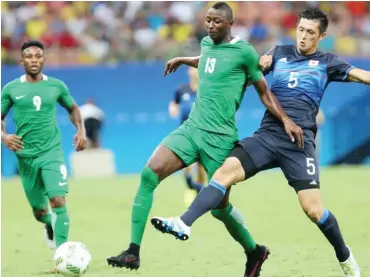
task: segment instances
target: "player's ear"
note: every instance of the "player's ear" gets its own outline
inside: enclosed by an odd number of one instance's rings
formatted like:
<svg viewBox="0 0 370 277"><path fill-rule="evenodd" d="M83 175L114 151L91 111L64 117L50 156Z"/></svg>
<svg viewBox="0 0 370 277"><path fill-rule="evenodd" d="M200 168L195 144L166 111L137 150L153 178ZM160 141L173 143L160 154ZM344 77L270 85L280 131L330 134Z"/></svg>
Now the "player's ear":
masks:
<svg viewBox="0 0 370 277"><path fill-rule="evenodd" d="M319 37L320 41L324 40L327 35L326 31L325 33L324 31L321 35L320 33L320 39Z"/></svg>
<svg viewBox="0 0 370 277"><path fill-rule="evenodd" d="M234 24L234 20L230 20L229 23L231 28Z"/></svg>

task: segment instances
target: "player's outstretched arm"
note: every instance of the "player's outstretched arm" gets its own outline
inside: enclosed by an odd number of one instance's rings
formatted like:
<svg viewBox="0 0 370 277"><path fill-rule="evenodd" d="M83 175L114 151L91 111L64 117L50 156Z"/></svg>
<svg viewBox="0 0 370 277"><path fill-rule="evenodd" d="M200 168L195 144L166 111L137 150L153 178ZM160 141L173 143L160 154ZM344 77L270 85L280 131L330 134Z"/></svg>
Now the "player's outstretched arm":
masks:
<svg viewBox="0 0 370 277"><path fill-rule="evenodd" d="M198 68L198 64L199 62L200 56L196 56L198 57L179 57L172 59L168 61L165 68L164 75L165 76L169 74L174 73L182 64L187 65L196 68Z"/></svg>
<svg viewBox="0 0 370 277"><path fill-rule="evenodd" d="M370 71L363 70L358 68L354 68L350 70L348 74L347 80L351 82L356 82L365 84L370 85Z"/></svg>
<svg viewBox="0 0 370 277"><path fill-rule="evenodd" d="M14 134L9 134L6 132L5 123L5 118L11 108L13 104L12 100L10 96L10 91L12 86L9 82L8 84L4 86L1 96L1 140L7 148L15 152L23 149L23 142L21 137Z"/></svg>
<svg viewBox="0 0 370 277"><path fill-rule="evenodd" d="M76 134L74 137L74 144L76 151L81 151L85 149L87 143L85 127L82 118L79 107L74 103L71 107L67 109L69 113L70 119L73 124L76 128L77 129Z"/></svg>
<svg viewBox="0 0 370 277"><path fill-rule="evenodd" d="M284 124L285 130L292 142L296 142L296 143L299 148L303 148L304 144L303 133L302 129L291 120L285 112L281 106L277 99L268 88L266 80L262 76L258 81L254 82L254 86L258 93L262 103L264 104L268 111L272 114Z"/></svg>
<svg viewBox="0 0 370 277"><path fill-rule="evenodd" d="M87 143L85 127L82 118L79 108L71 96L67 87L64 83L60 81L60 86L61 92L60 96L58 100L59 104L67 110L71 121L77 130L75 137L74 135L74 140L73 144L76 151L81 151L85 149Z"/></svg>
<svg viewBox="0 0 370 277"><path fill-rule="evenodd" d="M179 106L175 101L171 101L169 104L169 113L172 119L173 118L177 118L179 114Z"/></svg>
<svg viewBox="0 0 370 277"><path fill-rule="evenodd" d="M7 148L15 152L19 151L23 149L23 145L22 138L19 136L13 134L9 134L6 132L5 123L4 118L5 120L5 115L2 114L1 117L1 140Z"/></svg>

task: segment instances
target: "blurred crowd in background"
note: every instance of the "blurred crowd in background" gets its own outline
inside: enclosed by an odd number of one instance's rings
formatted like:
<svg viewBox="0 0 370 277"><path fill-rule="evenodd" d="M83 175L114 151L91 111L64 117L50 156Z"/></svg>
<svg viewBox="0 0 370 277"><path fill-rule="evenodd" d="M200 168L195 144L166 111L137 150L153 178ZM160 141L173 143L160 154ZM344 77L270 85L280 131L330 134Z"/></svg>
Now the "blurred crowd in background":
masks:
<svg viewBox="0 0 370 277"><path fill-rule="evenodd" d="M47 55L49 64L54 66L84 64L109 63L131 60L163 60L179 55L199 55L199 42L207 34L204 27L205 13L214 2L146 2L142 1L122 2L40 2L36 1L24 2L1 2L1 28L2 58L4 64L18 63L20 46L26 39L40 39L48 49ZM294 44L295 29L298 15L303 8L318 6L329 15L330 21L327 37L320 46L322 50L328 52L332 51L344 56L370 56L370 2L229 2L233 8L235 20L233 32L254 45L260 54L277 44Z"/></svg>

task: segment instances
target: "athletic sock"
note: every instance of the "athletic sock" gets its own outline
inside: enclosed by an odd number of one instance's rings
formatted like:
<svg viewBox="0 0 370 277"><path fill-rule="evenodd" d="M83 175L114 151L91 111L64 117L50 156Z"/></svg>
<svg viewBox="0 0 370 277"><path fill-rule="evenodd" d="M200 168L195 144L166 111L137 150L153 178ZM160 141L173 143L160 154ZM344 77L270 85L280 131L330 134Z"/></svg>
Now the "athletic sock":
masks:
<svg viewBox="0 0 370 277"><path fill-rule="evenodd" d="M185 173L185 177L186 183L189 189L193 189L193 185L192 176L190 173Z"/></svg>
<svg viewBox="0 0 370 277"><path fill-rule="evenodd" d="M212 209L216 207L221 201L224 195L225 195L226 189L215 181L211 180L208 186L203 188L199 193L186 212L181 216L181 220L189 227L201 216Z"/></svg>
<svg viewBox="0 0 370 277"><path fill-rule="evenodd" d="M251 253L256 247L256 244L252 236L249 232L245 223L243 217L239 211L230 203L225 209L217 210L212 210L211 212L214 217L223 222L230 235L242 246L247 254Z"/></svg>
<svg viewBox="0 0 370 277"><path fill-rule="evenodd" d="M343 262L347 260L350 256L350 252L344 241L337 221L334 215L329 211L325 209L323 215L317 224L320 229L327 239L332 245L333 246L336 253L336 256L339 262Z"/></svg>
<svg viewBox="0 0 370 277"><path fill-rule="evenodd" d="M135 255L139 255L140 250L140 246L134 243L130 243L128 250L128 252Z"/></svg>
<svg viewBox="0 0 370 277"><path fill-rule="evenodd" d="M132 209L132 215L131 238L131 243L136 244L140 247L143 236L147 220L152 206L154 189L158 186L159 182L158 176L154 173L152 169L146 166L142 171L141 176L141 181L135 197Z"/></svg>
<svg viewBox="0 0 370 277"><path fill-rule="evenodd" d="M69 219L66 206L61 206L63 207L52 208L53 215L52 216L52 225L54 233L54 236L56 247L58 247L65 242L68 241L69 227Z"/></svg>
<svg viewBox="0 0 370 277"><path fill-rule="evenodd" d="M203 186L204 185L194 182L192 184L192 189L196 191L198 193L202 190Z"/></svg>

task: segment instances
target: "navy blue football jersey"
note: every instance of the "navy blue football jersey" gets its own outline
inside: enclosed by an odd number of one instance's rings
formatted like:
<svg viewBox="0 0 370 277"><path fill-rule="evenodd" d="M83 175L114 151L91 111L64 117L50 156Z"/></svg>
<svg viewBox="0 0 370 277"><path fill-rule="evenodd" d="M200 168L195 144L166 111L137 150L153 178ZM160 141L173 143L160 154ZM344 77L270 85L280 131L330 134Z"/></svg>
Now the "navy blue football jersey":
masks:
<svg viewBox="0 0 370 277"><path fill-rule="evenodd" d="M189 84L187 84L180 87L180 88L175 91L174 102L179 105L180 119L182 124L188 117L191 111L193 103L195 102L196 96L196 92L191 89Z"/></svg>
<svg viewBox="0 0 370 277"><path fill-rule="evenodd" d="M283 46L277 46L269 51L266 55L272 55L273 59L272 65L269 71L264 74L272 72L273 76L271 87L271 91L275 95L286 112L296 124L304 128L310 129L316 132L316 118L323 95L329 83L333 81L340 82L346 82L348 74L353 67L333 54L319 52L306 56L300 54L295 45L287 45ZM262 121L262 126L274 123L278 120L272 115L267 110Z"/></svg>

